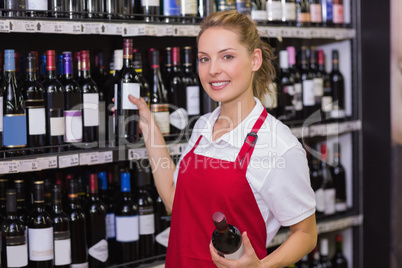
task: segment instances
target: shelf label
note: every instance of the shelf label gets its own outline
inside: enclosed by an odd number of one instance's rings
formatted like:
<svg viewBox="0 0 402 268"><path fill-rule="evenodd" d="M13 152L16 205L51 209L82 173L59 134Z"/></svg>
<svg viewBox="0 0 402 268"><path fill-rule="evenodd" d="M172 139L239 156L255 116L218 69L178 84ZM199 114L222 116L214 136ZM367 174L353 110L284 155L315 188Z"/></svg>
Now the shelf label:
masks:
<svg viewBox="0 0 402 268"><path fill-rule="evenodd" d="M57 156L52 156L54 157L48 157L38 158L39 169L43 170L44 169L49 169L56 168L58 167L57 162Z"/></svg>
<svg viewBox="0 0 402 268"><path fill-rule="evenodd" d="M178 25L180 26L177 25L173 26L173 35L176 36L191 36L193 35L193 31L192 26Z"/></svg>
<svg viewBox="0 0 402 268"><path fill-rule="evenodd" d="M4 174L17 173L19 172L19 161L17 161L13 160L13 161L0 162L0 174Z"/></svg>
<svg viewBox="0 0 402 268"><path fill-rule="evenodd" d="M124 33L124 26L123 24L111 23L104 23L102 27L102 34L111 35L121 35L121 37Z"/></svg>
<svg viewBox="0 0 402 268"><path fill-rule="evenodd" d="M156 28L156 35L159 36L169 36L173 35L173 27L170 25L160 25L159 27L159 24Z"/></svg>
<svg viewBox="0 0 402 268"><path fill-rule="evenodd" d="M72 34L79 34L83 33L84 29L82 24L78 22L61 22L63 29L63 33Z"/></svg>
<svg viewBox="0 0 402 268"><path fill-rule="evenodd" d="M152 36L156 36L157 34L156 26L154 25L145 25L145 35ZM162 28L161 26L160 28Z"/></svg>
<svg viewBox="0 0 402 268"><path fill-rule="evenodd" d="M82 153L78 156L80 157L79 160L80 165L89 165L98 164L98 154L97 152L94 152L90 153Z"/></svg>
<svg viewBox="0 0 402 268"><path fill-rule="evenodd" d="M32 20L10 20L10 32L17 32L32 33L36 32L36 31L39 26L39 28L41 27L40 23L36 23L36 21Z"/></svg>
<svg viewBox="0 0 402 268"><path fill-rule="evenodd" d="M128 154L129 161L130 160L135 160L148 158L148 153L146 149L147 148L140 148L136 149L129 149Z"/></svg>
<svg viewBox="0 0 402 268"><path fill-rule="evenodd" d="M37 159L31 159L27 160L22 160L18 161L20 162L19 172L25 172L36 171L40 170L39 164Z"/></svg>
<svg viewBox="0 0 402 268"><path fill-rule="evenodd" d="M304 137L308 137L308 128L298 127L294 128L291 128L291 131L294 136L299 139L303 137L303 134L305 134Z"/></svg>
<svg viewBox="0 0 402 268"><path fill-rule="evenodd" d="M68 167L77 166L79 165L79 156L78 154L75 154L71 155L59 156L59 168L64 168Z"/></svg>
<svg viewBox="0 0 402 268"><path fill-rule="evenodd" d="M37 21L37 23L41 25L37 30L37 32L48 33L64 33L63 30L64 30L62 22L52 21Z"/></svg>
<svg viewBox="0 0 402 268"><path fill-rule="evenodd" d="M111 151L107 151L105 152L99 152L98 155L98 164L106 163L110 163L113 162L113 152Z"/></svg>
<svg viewBox="0 0 402 268"><path fill-rule="evenodd" d="M7 20L1 20L0 23L0 32L6 33L10 32L10 25L11 21Z"/></svg>
<svg viewBox="0 0 402 268"><path fill-rule="evenodd" d="M83 26L83 33L88 34L100 34L102 30L102 23L84 23Z"/></svg>
<svg viewBox="0 0 402 268"><path fill-rule="evenodd" d="M135 36L139 36L140 34L140 32L139 25L135 25L125 24L123 30L123 36L128 36L126 37ZM145 33L145 28L144 31Z"/></svg>

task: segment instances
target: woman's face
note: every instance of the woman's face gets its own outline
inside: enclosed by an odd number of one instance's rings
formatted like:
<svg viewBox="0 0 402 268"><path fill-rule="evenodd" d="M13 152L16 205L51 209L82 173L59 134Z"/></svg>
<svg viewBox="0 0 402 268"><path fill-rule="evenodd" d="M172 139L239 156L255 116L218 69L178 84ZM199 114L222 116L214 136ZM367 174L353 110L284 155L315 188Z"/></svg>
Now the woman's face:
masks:
<svg viewBox="0 0 402 268"><path fill-rule="evenodd" d="M222 103L234 101L241 101L243 98L253 96L252 87L253 74L261 66L261 51L257 48L251 55L247 48L239 42L238 34L233 31L227 30L223 28L209 28L200 36L198 44L199 72L199 76L204 89L210 97L214 100Z"/></svg>

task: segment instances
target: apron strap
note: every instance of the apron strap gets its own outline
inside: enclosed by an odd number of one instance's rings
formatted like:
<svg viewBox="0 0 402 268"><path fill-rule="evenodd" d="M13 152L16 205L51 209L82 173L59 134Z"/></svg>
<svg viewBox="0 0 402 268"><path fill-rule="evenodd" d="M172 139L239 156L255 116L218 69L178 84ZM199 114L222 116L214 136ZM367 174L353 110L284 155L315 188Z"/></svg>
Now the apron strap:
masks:
<svg viewBox="0 0 402 268"><path fill-rule="evenodd" d="M258 135L257 134L259 130L263 124L268 114L265 108L255 123L251 131L247 135L245 139L244 143L235 161L241 168L241 169L246 170L250 160L252 154L256 143L258 139Z"/></svg>

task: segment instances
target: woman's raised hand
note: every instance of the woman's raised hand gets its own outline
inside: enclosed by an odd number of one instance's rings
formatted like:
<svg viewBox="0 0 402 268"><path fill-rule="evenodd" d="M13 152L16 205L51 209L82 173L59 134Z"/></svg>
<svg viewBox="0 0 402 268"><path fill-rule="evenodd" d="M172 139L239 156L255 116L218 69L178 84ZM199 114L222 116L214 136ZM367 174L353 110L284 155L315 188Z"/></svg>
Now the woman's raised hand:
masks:
<svg viewBox="0 0 402 268"><path fill-rule="evenodd" d="M142 97L138 98L135 97L130 94L128 97L131 103L135 104L138 107L139 111L140 120L139 125L141 129L143 134L145 135L149 134L149 131L151 124L154 120L153 121L153 116L146 102Z"/></svg>

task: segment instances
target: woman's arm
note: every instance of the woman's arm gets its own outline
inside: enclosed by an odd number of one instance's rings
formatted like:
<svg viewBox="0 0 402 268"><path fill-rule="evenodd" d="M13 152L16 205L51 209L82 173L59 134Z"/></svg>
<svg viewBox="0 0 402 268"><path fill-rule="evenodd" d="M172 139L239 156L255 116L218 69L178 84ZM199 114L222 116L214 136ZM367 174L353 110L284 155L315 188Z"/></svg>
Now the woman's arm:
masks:
<svg viewBox="0 0 402 268"><path fill-rule="evenodd" d="M173 175L176 168L168 152L165 141L148 106L143 98L138 99L129 94L129 100L134 104L138 106L141 119L140 122L140 126L144 138L146 149L147 149L155 183L158 192L165 205L167 211L171 213L175 191L175 186L173 180Z"/></svg>
<svg viewBox="0 0 402 268"><path fill-rule="evenodd" d="M217 267L224 268L222 267L241 268L280 268L288 266L297 262L304 256L313 250L317 242L317 232L315 214L314 214L309 217L296 224L290 226L290 234L287 240L282 245L269 255L260 261L254 251L246 233L243 233L243 241L245 248L245 252L242 258L238 260L229 260L219 256L213 247L210 243L210 250L212 258Z"/></svg>

